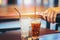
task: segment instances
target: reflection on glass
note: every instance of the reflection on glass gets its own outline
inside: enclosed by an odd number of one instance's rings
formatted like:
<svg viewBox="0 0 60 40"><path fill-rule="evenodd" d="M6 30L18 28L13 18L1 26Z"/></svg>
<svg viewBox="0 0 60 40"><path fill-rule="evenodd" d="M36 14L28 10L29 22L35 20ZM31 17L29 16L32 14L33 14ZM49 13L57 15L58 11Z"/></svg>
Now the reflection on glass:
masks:
<svg viewBox="0 0 60 40"><path fill-rule="evenodd" d="M23 39L27 37L29 37L29 33L30 27L31 18L21 18L20 21L21 33L21 40L23 37Z"/></svg>

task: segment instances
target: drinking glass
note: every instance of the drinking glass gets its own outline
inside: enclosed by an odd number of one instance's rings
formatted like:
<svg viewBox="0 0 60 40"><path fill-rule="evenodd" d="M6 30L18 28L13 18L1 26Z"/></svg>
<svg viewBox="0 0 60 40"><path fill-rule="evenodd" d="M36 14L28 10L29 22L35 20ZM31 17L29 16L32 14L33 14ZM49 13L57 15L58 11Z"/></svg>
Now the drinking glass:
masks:
<svg viewBox="0 0 60 40"><path fill-rule="evenodd" d="M34 18L31 22L31 28L32 38L35 39L39 38L40 32L41 23L41 19L39 18Z"/></svg>

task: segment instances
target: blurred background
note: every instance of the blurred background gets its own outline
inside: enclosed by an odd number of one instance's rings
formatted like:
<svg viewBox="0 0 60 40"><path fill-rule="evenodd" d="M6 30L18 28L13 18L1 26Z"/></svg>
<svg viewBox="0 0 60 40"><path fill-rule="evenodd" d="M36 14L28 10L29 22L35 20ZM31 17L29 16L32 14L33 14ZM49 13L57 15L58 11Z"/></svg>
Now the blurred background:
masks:
<svg viewBox="0 0 60 40"><path fill-rule="evenodd" d="M0 29L7 28L15 28L20 27L19 22L19 15L14 8L17 8L24 17L24 14L26 14L25 17L26 15L29 16L30 15L30 17L32 13L33 15L35 11L35 6L36 8L36 12L43 12L47 9L53 7L60 7L60 0L0 0ZM43 20L40 22L42 23L41 27L43 28L47 28L46 27L47 22ZM56 30L55 29L56 24L55 26L56 23L52 24L51 22L50 24L50 29ZM28 13L29 15L27 15ZM36 2L35 3L35 1L36 1ZM55 27L52 27L53 26Z"/></svg>

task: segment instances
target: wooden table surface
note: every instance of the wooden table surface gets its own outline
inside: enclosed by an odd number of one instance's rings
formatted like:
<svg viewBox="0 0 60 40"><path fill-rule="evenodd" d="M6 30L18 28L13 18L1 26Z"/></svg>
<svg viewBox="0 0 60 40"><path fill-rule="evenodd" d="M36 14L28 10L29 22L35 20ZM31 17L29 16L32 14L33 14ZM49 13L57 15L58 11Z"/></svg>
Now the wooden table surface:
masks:
<svg viewBox="0 0 60 40"><path fill-rule="evenodd" d="M16 30L12 31L8 31L2 34L0 34L0 40L21 40L20 36L21 38L20 30ZM40 32L40 36L47 34L49 34L58 33L56 31L47 29L41 29Z"/></svg>
<svg viewBox="0 0 60 40"><path fill-rule="evenodd" d="M35 10L34 6L31 6L31 5L27 7L26 6L22 6L22 4L19 8L17 5L9 5L11 6L4 7L0 7L0 19L18 19L19 17L19 15L14 8L16 8L21 12L19 13L31 12L35 12ZM45 11L45 7L41 6L39 6L36 8L36 12L41 12ZM53 8L56 12L60 12L60 7L55 7ZM49 12L51 8L48 8L48 10ZM31 16L34 16L32 15L28 14Z"/></svg>
<svg viewBox="0 0 60 40"><path fill-rule="evenodd" d="M20 6L19 8L17 5L11 5L11 6L9 6L7 8L0 7L0 19L18 19L19 18L19 15L18 12L14 8L17 8L20 11L21 14L25 16L28 15L27 16L30 16L30 17L33 16L32 13L30 13L31 12L35 13L34 9L35 10L34 6L28 6L28 7L25 7L25 6ZM44 9L43 7L37 7L37 9L36 10L39 12L44 10ZM29 15L26 14L26 15L24 15L27 12L30 12L28 13ZM23 14L23 13L25 13ZM5 11L6 10L6 11Z"/></svg>

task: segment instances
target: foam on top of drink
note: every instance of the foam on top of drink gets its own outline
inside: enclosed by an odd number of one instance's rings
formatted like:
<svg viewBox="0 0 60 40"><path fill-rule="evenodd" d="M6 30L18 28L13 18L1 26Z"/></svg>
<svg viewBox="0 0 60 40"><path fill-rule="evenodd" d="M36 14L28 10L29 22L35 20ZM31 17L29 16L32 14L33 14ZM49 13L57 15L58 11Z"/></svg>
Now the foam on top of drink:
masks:
<svg viewBox="0 0 60 40"><path fill-rule="evenodd" d="M40 23L40 22L35 21L31 22L35 24Z"/></svg>

